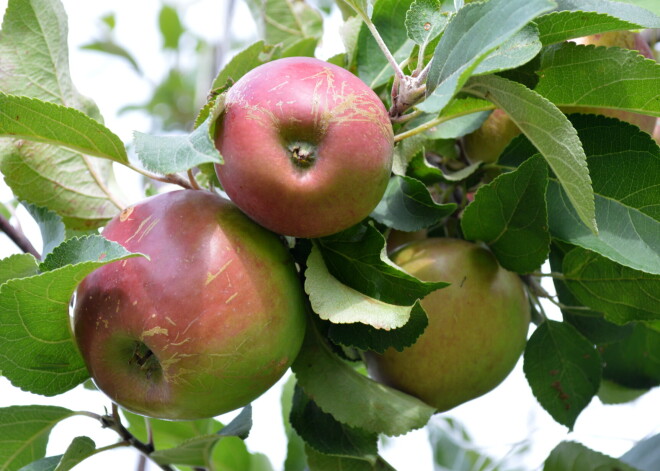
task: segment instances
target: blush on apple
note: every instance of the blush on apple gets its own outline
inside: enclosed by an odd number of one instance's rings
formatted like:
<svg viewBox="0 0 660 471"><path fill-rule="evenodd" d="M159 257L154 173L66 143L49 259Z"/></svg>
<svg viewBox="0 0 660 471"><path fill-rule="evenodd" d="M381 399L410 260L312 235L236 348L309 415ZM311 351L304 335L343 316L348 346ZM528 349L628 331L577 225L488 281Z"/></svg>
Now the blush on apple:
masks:
<svg viewBox="0 0 660 471"><path fill-rule="evenodd" d="M277 233L290 236L311 238L330 235L356 224L369 215L383 196L391 171L393 151L393 134L387 111L377 95L365 84L347 70L314 58L295 57L276 60L257 67L238 80L226 95L225 110L217 122L216 145L224 159L224 164L216 166L216 171L223 188L232 201L256 222Z"/></svg>
<svg viewBox="0 0 660 471"><path fill-rule="evenodd" d="M93 380L113 401L133 412L163 419L194 419L211 417L244 406L267 390L280 378L296 357L305 331L304 295L290 254L279 238L251 221L230 202L210 192L183 190L155 196L125 210L108 223L102 234L130 250L148 255L149 259L140 257L111 263L93 272L78 286L74 311L75 337Z"/></svg>

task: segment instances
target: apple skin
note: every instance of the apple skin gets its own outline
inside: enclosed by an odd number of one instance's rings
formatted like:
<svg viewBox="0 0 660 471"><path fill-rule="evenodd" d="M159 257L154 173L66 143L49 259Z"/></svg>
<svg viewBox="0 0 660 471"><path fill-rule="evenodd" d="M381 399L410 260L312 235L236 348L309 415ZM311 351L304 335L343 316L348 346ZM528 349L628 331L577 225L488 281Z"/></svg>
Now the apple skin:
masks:
<svg viewBox="0 0 660 471"><path fill-rule="evenodd" d="M417 397L442 412L489 392L504 380L515 366L525 346L530 320L530 308L521 280L517 275L502 268L490 251L475 244L463 240L446 238L431 238L410 243L392 255L392 261L409 273L425 281L450 281L450 286L433 292L420 301L428 316L429 324L416 343L400 352L390 348L381 355L366 351L365 358L369 373L376 380Z"/></svg>
<svg viewBox="0 0 660 471"><path fill-rule="evenodd" d="M383 196L391 171L393 155L393 132L386 109L376 94L363 82L345 69L314 58L294 57L269 62L254 69L238 80L226 95L224 112L216 123L216 146L223 157L224 164L216 166L216 172L225 192L236 205L258 223L279 234L308 238L326 236L353 226L369 215Z"/></svg>
<svg viewBox="0 0 660 471"><path fill-rule="evenodd" d="M273 385L293 362L301 346L306 324L304 296L290 253L277 236L255 224L227 200L207 191L182 190L155 196L126 209L108 223L102 234L130 250L148 255L150 259L139 257L111 263L92 272L78 287L74 311L74 333L83 358L96 385L120 406L139 414L163 419L186 420L212 417L246 405Z"/></svg>
<svg viewBox="0 0 660 471"><path fill-rule="evenodd" d="M495 109L480 128L463 138L463 146L466 156L471 163L479 161L486 163L492 163L496 161L511 140L521 132L504 111L500 109ZM649 46L640 34L627 31L610 32L571 40L578 44L610 47L615 46L638 51L647 58L654 59L653 53ZM628 122L637 126L643 131L652 134L656 123L656 117L621 110L589 107L561 107L562 111L567 114L574 113L600 114Z"/></svg>

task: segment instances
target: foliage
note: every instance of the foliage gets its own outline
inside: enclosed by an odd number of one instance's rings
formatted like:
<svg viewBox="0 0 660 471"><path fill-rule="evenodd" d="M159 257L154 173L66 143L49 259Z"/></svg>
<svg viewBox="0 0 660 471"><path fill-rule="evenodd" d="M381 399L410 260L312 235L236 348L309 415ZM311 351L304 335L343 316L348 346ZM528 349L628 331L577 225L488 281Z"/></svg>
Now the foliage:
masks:
<svg viewBox="0 0 660 471"><path fill-rule="evenodd" d="M555 421L571 429L596 394L635 397L660 384L660 147L651 136L623 120L590 114L565 115L564 109L625 111L660 117L660 64L629 50L576 45L566 41L587 34L660 27L660 12L653 1L494 0L474 2L443 0L396 0L316 2L285 0L248 0L261 39L241 49L205 82L207 103L198 103L197 77L176 60L148 102L124 108L146 111L154 120L155 134L136 133L133 142L125 143L105 125L95 104L77 92L68 66L67 17L60 0L9 0L0 35L0 170L16 201L0 207L0 219L7 222L16 204L24 205L42 230L43 254L17 254L0 260L0 371L18 388L48 396L61 394L89 378L71 333L68 304L77 285L91 271L108 263L138 256L99 236L97 230L125 207L116 193L113 168L121 165L155 182L220 191L212 165L223 162L214 142L216 120L223 114L223 93L252 68L281 57L315 54L329 9L342 8L345 51L328 60L353 72L377 92L389 110L396 142L394 170L384 196L367 220L341 233L318 239L288 239L309 301L310 320L303 350L292 367L295 377L285 389L285 426L289 440L286 470L392 470L378 452L378 436L397 436L425 426L436 411L416 398L373 381L364 374L360 353L411 346L429 323L418 300L447 284L422 282L395 266L388 258L386 240L392 230L463 238L488 246L503 267L522 276L538 317L524 355L524 371L533 394ZM227 427L212 419L182 423L143 419L116 409L103 416L37 405L0 407L0 470L66 470L102 450L89 437L76 437L63 455L45 457L50 430L59 422L80 413L119 433L118 446L134 446L162 468L268 470L273 466L261 455L250 453L243 442L252 422L249 406ZM546 460L544 470L658 469L657 439L651 438L617 460L571 442L561 443ZM461 151L461 138L479 127L494 108L502 109L520 130L495 163L469 163ZM498 469L491 459L464 445L469 437L450 421L431 435L438 469L454 466L446 456L456 456L476 469ZM199 65L210 61L210 45L187 30L175 7L164 5L158 17L165 55L181 56L186 38L193 41ZM121 58L140 74L140 63L114 39L115 17L104 17L102 35L85 48ZM551 267L563 320L548 319L543 312L539 279L547 261ZM21 236L6 223L2 228L17 242ZM632 395L615 394L618 388L634 390ZM171 130L183 131L176 135L156 135Z"/></svg>

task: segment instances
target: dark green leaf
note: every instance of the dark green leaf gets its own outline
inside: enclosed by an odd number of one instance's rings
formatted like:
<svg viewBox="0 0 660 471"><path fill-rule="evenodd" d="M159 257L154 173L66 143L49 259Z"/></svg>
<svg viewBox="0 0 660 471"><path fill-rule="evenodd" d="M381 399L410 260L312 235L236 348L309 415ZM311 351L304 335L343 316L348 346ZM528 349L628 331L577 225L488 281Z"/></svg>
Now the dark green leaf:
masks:
<svg viewBox="0 0 660 471"><path fill-rule="evenodd" d="M371 350L380 353L391 347L399 351L415 343L428 325L428 319L424 310L418 302L413 307L408 320L404 326L393 329L378 329L362 323L329 324L328 329L328 336L332 342L347 347L353 347L362 350Z"/></svg>
<svg viewBox="0 0 660 471"><path fill-rule="evenodd" d="M241 77L254 68L266 62L277 48L267 45L262 41L258 41L235 55L224 67L215 78L211 87L212 91L224 87L230 81L234 83L240 79Z"/></svg>
<svg viewBox="0 0 660 471"><path fill-rule="evenodd" d="M461 226L466 239L483 241L490 246L503 268L523 274L537 270L547 258L550 245L545 197L548 179L547 166L539 155L526 161L513 172L500 175L490 183L480 187L474 197L474 201L465 208L461 222Z"/></svg>
<svg viewBox="0 0 660 471"><path fill-rule="evenodd" d="M542 154L555 174L584 225L593 232L597 232L595 213L594 196L586 160L586 156L576 131L564 114L551 103L536 93L522 85L494 75L473 78L468 85L467 90L482 98L486 97L506 112L512 120ZM542 127L537 123L543 123Z"/></svg>
<svg viewBox="0 0 660 471"><path fill-rule="evenodd" d="M610 260L596 253L577 247L566 254L563 264L564 281L569 289L581 303L605 314L606 319L617 324L623 324L633 321L643 321L660 320L660 304L657 297L660 292L660 275L653 275L626 267Z"/></svg>
<svg viewBox="0 0 660 471"><path fill-rule="evenodd" d="M318 452L307 445L306 452L310 471L335 471L339 470L344 471L396 471L382 457L378 456L366 458L352 458L333 455L328 455Z"/></svg>
<svg viewBox="0 0 660 471"><path fill-rule="evenodd" d="M553 450L544 465L543 471L639 471L614 458L605 455L590 449L581 444L573 442L562 442Z"/></svg>
<svg viewBox="0 0 660 471"><path fill-rule="evenodd" d="M367 432L363 430L345 425L334 419L330 414L323 412L309 396L297 385L293 397L293 404L290 416L291 425L307 444L317 451L325 454L357 457L374 456L378 453L377 440L377 434Z"/></svg>
<svg viewBox="0 0 660 471"><path fill-rule="evenodd" d="M528 24L487 56L484 60L479 63L473 73L475 75L498 72L515 68L521 66L534 58L540 51L542 47L538 30L535 25Z"/></svg>
<svg viewBox="0 0 660 471"><path fill-rule="evenodd" d="M605 345L601 347L604 364L603 377L625 387L636 389L646 389L660 385L660 332L641 324L635 324L631 333L624 339Z"/></svg>
<svg viewBox="0 0 660 471"><path fill-rule="evenodd" d="M33 406L13 406L0 409L0 467L4 470L17 470L24 466L45 456L49 435L53 427L62 420L73 415L73 411L60 407L31 405Z"/></svg>
<svg viewBox="0 0 660 471"><path fill-rule="evenodd" d="M492 0L488 2L472 3L464 6L450 21L435 51L427 82L427 99L417 107L427 112L437 112L443 109L454 95L465 83L479 63L489 54L513 36L538 15L552 8L554 4L548 0Z"/></svg>
<svg viewBox="0 0 660 471"><path fill-rule="evenodd" d="M308 294L311 307L320 318L336 324L342 324L361 323L379 329L391 329L403 326L409 319L413 306L388 304L361 293L342 283L329 273L318 247L314 246L306 261L305 280L305 290Z"/></svg>
<svg viewBox="0 0 660 471"><path fill-rule="evenodd" d="M10 280L0 286L0 370L14 385L30 392L51 396L65 392L85 380L89 375L71 333L69 310L70 301L77 284L88 274L102 265L137 255L125 251L120 245L98 236L90 236L79 239L70 239L50 253L40 266L40 270L51 270L33 276Z"/></svg>
<svg viewBox="0 0 660 471"><path fill-rule="evenodd" d="M429 191L423 183L411 177L404 177L394 175L390 180L387 188L383 197L370 216L378 222L394 229L411 232L427 228L437 223L454 212L457 208L457 204L436 204Z"/></svg>
<svg viewBox="0 0 660 471"><path fill-rule="evenodd" d="M428 185L444 181L447 182L461 181L472 175L480 166L482 162L477 162L466 167L458 171L451 173L445 172L441 169L435 166L430 165L421 151L412 159L408 167L408 174Z"/></svg>
<svg viewBox="0 0 660 471"><path fill-rule="evenodd" d="M331 414L335 419L352 427L357 427L373 433L383 433L387 435L399 435L424 426L435 410L416 398L376 382L362 375L334 354L316 330L314 325L310 321L302 349L292 367L299 384L324 412Z"/></svg>
<svg viewBox="0 0 660 471"><path fill-rule="evenodd" d="M407 306L411 306L417 300L434 290L447 285L443 283L423 282L404 272L383 257L383 249L385 245L385 240L381 233L371 225L359 225L335 235L318 239L317 243L329 272L341 282L362 293L386 303Z"/></svg>
<svg viewBox="0 0 660 471"><path fill-rule="evenodd" d="M286 458L284 464L284 471L305 471L307 464L305 453L305 445L302 439L296 432L291 425L290 420L290 414L292 409L293 395L296 388L296 381L295 376L291 375L284 385L282 391L281 401L283 422L287 439L287 449Z"/></svg>
<svg viewBox="0 0 660 471"><path fill-rule="evenodd" d="M529 340L524 353L523 369L533 392L538 401L552 416L556 421L572 429L579 414L589 403L598 390L601 377L601 363L600 356L594 346L569 324L546 320L534 332Z"/></svg>

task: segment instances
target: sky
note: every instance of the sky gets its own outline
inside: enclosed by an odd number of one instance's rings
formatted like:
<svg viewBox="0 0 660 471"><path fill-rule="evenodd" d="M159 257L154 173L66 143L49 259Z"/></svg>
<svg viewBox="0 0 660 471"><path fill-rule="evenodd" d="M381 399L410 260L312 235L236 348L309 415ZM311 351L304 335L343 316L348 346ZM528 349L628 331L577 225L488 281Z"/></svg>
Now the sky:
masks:
<svg viewBox="0 0 660 471"><path fill-rule="evenodd" d="M116 0L109 2L82 0L64 0L63 4L69 16L71 68L73 80L80 91L96 101L105 119L105 124L126 143L131 143L133 131L149 132L150 120L137 112L118 116L118 110L125 104L145 101L150 94L150 82L158 79L166 71L167 59L161 53L156 16L161 2L154 0ZM606 407L596 398L579 418L573 433L558 424L538 405L525 379L520 362L508 379L492 392L433 419L440 420L445 416L456 418L466 426L481 451L500 458L523 445L530 447L523 464L530 470L539 469L546 456L562 440L575 440L604 453L619 456L631 447L635 441L660 431L657 405L660 401L660 388L631 403ZM267 453L277 471L282 468L286 446L280 415L279 397L281 382L254 403L254 426L247 443L250 450ZM6 379L0 377L0 407L21 404L51 404L103 413L108 403L100 397L100 393L77 388L61 396L49 398L29 394L12 387ZM381 449L383 456L399 471L432 471L432 459L425 429L389 440ZM80 50L80 46L99 36L99 17L110 11L116 12L117 24L116 32L120 42L132 52L144 68L147 78L139 77L125 62L100 54ZM222 29L225 0L172 1L185 7L184 23L198 34L212 41L224 37ZM99 446L112 443L116 438L114 433L101 429L90 419L74 417L57 426L48 449L48 455L62 453L73 437L84 434L92 437ZM131 450L116 450L99 455L77 466L74 470L132 469L137 455ZM243 41L255 37L254 24L244 3L239 2L231 26L230 36ZM330 23L319 57L326 58L342 50L336 23ZM40 245L38 230L24 211L19 208L18 218L39 251ZM18 251L4 235L0 233L0 258ZM127 185L137 180L130 172L120 172L118 178ZM9 202L12 193L0 182L0 201ZM552 318L560 318L554 307L548 303L546 307ZM0 0L0 12L4 12L7 0ZM137 187L130 197L136 199L140 197ZM234 413L220 418L226 423ZM552 285L544 285L552 292Z"/></svg>

